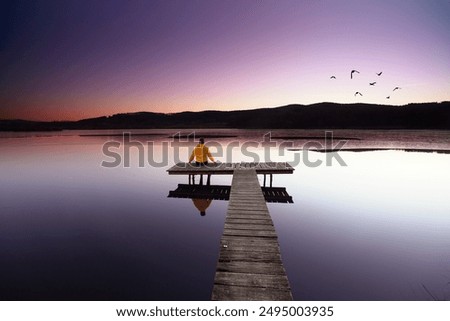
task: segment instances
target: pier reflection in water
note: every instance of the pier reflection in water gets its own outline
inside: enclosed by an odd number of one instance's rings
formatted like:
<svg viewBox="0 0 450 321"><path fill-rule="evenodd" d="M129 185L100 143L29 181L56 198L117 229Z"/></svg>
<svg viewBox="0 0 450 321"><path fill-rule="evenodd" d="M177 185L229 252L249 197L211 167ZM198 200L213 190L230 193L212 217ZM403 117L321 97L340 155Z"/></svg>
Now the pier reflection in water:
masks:
<svg viewBox="0 0 450 321"><path fill-rule="evenodd" d="M229 201L231 185L216 185L210 184L210 175L208 175L207 183L203 185L203 175L199 175L201 180L196 184L194 175L192 175L192 183L188 184L179 184L175 190L169 191L168 198L192 198L195 207L201 212L205 211L209 206L213 200L222 200ZM272 187L262 186L261 189L266 202L273 203L294 203L292 196L289 195L285 187Z"/></svg>

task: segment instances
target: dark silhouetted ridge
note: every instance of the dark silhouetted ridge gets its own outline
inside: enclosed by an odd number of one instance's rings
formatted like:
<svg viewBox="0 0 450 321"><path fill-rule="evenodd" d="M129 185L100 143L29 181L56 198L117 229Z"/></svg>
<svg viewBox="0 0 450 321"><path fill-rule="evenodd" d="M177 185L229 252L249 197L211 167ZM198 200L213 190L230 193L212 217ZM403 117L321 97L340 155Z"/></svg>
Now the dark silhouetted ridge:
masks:
<svg viewBox="0 0 450 321"><path fill-rule="evenodd" d="M93 118L70 122L37 122L21 120L0 120L0 131L43 131L73 129L123 129L184 128L244 128L255 129L259 128L276 129L414 129L450 129L450 101L441 103L421 103L402 106L394 106L363 104L347 104L323 103L308 105L291 105L274 108L264 108L251 110L184 112L169 114L146 112L113 115L113 116Z"/></svg>

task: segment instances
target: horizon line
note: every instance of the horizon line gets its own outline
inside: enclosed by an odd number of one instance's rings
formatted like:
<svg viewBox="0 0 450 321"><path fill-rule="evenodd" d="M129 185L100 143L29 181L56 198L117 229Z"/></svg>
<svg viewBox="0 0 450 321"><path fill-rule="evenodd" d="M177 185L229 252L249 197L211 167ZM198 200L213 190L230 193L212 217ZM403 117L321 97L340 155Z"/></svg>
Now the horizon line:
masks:
<svg viewBox="0 0 450 321"><path fill-rule="evenodd" d="M191 113L214 112L233 112L246 111L267 109L271 109L282 108L292 106L311 106L324 104L343 105L370 105L386 107L400 107L412 105L429 104L433 104L450 103L450 100L445 100L443 101L415 102L411 102L406 104L384 104L370 103L358 102L350 103L328 102L327 101L315 103L308 104L292 103L283 105L271 106L259 107L244 109L221 110L217 109L208 109L192 111L190 110L186 110L175 112L164 113L164 112L145 111L123 112L107 115L103 115L84 118L73 120L62 119L56 120L33 120L21 118L0 118L0 121L16 121L39 122L47 123L58 122L76 122L91 119L101 118L105 117L109 118L118 115L131 115L136 114L147 113L165 115L174 115L184 113Z"/></svg>

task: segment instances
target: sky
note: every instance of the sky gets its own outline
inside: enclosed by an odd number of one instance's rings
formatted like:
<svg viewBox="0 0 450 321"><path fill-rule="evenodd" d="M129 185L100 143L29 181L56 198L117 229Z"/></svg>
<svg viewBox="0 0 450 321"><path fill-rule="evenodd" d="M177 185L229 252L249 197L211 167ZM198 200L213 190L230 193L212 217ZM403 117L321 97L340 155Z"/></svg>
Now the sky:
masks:
<svg viewBox="0 0 450 321"><path fill-rule="evenodd" d="M174 0L158 1L116 0L1 1L0 14L0 119L59 120L75 120L119 113L146 111L170 113L184 111L248 109L296 104L310 104L324 102L351 103L355 102L400 105L417 102L450 101L450 0L369 0L311 0L281 1L244 0L214 1ZM350 79L350 72L353 68L361 72ZM362 92L363 96L354 96L356 91ZM376 82L375 86L369 86L369 82Z"/></svg>

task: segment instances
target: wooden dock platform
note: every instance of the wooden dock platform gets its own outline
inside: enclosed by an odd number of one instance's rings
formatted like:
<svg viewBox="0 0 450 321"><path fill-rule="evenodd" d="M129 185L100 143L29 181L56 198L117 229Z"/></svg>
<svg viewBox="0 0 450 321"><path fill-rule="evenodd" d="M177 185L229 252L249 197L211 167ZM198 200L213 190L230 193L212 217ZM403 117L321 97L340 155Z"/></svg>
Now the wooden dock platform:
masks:
<svg viewBox="0 0 450 321"><path fill-rule="evenodd" d="M182 162L176 164L166 171L171 175L206 175L210 174L219 175L232 175L236 169L254 169L257 174L293 174L294 168L286 162L272 162L256 163L252 162L232 163L211 163L204 166L196 166L195 164Z"/></svg>
<svg viewBox="0 0 450 321"><path fill-rule="evenodd" d="M192 163L181 162L176 164L167 170L169 175L188 175L189 184L195 184L195 175L200 175L201 179L200 184L203 184L203 175L207 175L207 185L210 185L210 179L211 175L233 175L235 170L244 169L254 169L257 174L264 174L264 182L263 186L266 187L266 175L269 175L270 182L267 183L272 188L273 174L293 174L294 168L286 162L268 162L258 163L252 162L230 163L210 163L206 165L198 166Z"/></svg>
<svg viewBox="0 0 450 321"><path fill-rule="evenodd" d="M225 225L220 245L220 253L216 271L212 296L212 300L293 300L285 270L282 263L277 235L264 198L257 176L258 166L248 167L238 167L233 169L233 176Z"/></svg>

